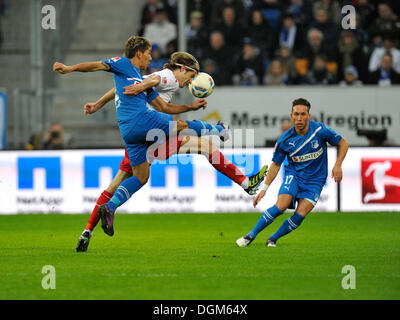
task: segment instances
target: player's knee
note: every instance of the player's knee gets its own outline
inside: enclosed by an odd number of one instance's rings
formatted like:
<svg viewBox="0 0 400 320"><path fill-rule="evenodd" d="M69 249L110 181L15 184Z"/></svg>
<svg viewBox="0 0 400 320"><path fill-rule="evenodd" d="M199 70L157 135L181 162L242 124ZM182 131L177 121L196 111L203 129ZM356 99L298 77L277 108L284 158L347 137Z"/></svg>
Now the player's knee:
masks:
<svg viewBox="0 0 400 320"><path fill-rule="evenodd" d="M292 202L293 197L291 195L287 194L280 194L276 203L277 208L283 212L289 208Z"/></svg>
<svg viewBox="0 0 400 320"><path fill-rule="evenodd" d="M148 174L146 173L142 173L137 175L136 176L142 185L146 184L148 182L149 176L149 172Z"/></svg>
<svg viewBox="0 0 400 320"><path fill-rule="evenodd" d="M146 184L149 178L150 174L150 167L148 166L142 166L139 168L135 168L133 169L133 173L141 183L142 185Z"/></svg>
<svg viewBox="0 0 400 320"><path fill-rule="evenodd" d="M211 157L210 156L217 148L214 143L210 140L206 139L200 139L200 153L207 157Z"/></svg>
<svg viewBox="0 0 400 320"><path fill-rule="evenodd" d="M147 177L143 177L140 179L139 180L142 184L143 185L144 185L148 182L149 176L145 176Z"/></svg>
<svg viewBox="0 0 400 320"><path fill-rule="evenodd" d="M279 210L283 212L287 210L289 208L290 204L290 202L286 201L282 201L278 200L276 204L276 206Z"/></svg>

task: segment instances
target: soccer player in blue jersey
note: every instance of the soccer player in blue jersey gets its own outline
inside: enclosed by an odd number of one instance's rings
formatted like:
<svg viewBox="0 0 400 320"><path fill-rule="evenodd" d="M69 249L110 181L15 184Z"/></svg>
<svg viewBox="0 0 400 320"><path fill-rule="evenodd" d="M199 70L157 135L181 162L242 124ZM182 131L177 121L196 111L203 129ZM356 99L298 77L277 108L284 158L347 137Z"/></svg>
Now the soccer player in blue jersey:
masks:
<svg viewBox="0 0 400 320"><path fill-rule="evenodd" d="M125 143L132 168L132 177L124 180L108 203L101 206L98 211L102 222L102 228L109 235L113 234L113 223L115 210L124 203L147 182L150 172L150 164L147 160L147 151L149 144L147 137L148 132L153 129L161 131L168 135L188 129L196 135L214 134L219 135L222 140L229 138L228 127L222 123L215 125L202 121L188 121L177 119L171 115L152 110L147 107L147 103L159 96L155 90L148 91L148 96L143 92L136 95L124 95L125 87L137 83L142 83L143 79L140 70L146 70L151 60L151 44L145 37L133 36L127 40L125 47L125 57L115 57L104 61L86 62L71 66L67 66L58 62L54 63L53 70L63 74L76 71L81 72L108 71L114 73L115 93L115 101L118 123L122 137ZM184 66L192 78L200 69L188 68Z"/></svg>
<svg viewBox="0 0 400 320"><path fill-rule="evenodd" d="M332 170L331 176L338 184L342 178L342 171L341 166L348 149L348 142L339 134L321 123L310 121L310 112L311 104L304 98L293 100L291 116L294 126L280 136L276 144L271 165L262 189L254 199L253 203L254 208L265 195L269 185L273 182L286 156L289 163L285 166L285 177L279 192L276 204L264 212L251 232L237 240L236 244L241 247L248 246L255 238L263 230L288 208L295 209L294 214L282 223L280 228L268 238L266 245L274 247L279 239L299 227L309 212L313 209L317 202L328 175L327 144L338 146L338 153L336 162ZM297 201L297 207L294 206Z"/></svg>
<svg viewBox="0 0 400 320"><path fill-rule="evenodd" d="M181 133L178 137L170 137L162 144L156 143L150 147L154 152L159 160L165 160L174 154L200 154L206 157L211 165L220 172L242 187L250 195L256 194L259 185L264 179L268 166L263 166L259 172L254 175L248 177L237 167L227 159L212 141L196 136L185 136ZM164 65L164 69L151 74L140 84L132 85L125 88L124 94L137 94L147 89L149 84L155 88L160 96L152 101L148 108L154 108L161 112L172 114L176 114L188 111L184 106L168 103L180 86L182 88L188 85L190 78L183 66L196 66L197 62L193 56L186 52L176 52L171 55L169 62ZM119 169L109 186L102 192L95 205L85 228L79 238L76 248L76 252L83 252L87 251L94 229L100 220L98 213L98 208L110 200L122 182L126 179L132 176L132 169L126 149L125 156L121 162ZM84 106L84 114L91 114L96 112L109 102L115 98L115 91L113 87L95 103L89 103Z"/></svg>

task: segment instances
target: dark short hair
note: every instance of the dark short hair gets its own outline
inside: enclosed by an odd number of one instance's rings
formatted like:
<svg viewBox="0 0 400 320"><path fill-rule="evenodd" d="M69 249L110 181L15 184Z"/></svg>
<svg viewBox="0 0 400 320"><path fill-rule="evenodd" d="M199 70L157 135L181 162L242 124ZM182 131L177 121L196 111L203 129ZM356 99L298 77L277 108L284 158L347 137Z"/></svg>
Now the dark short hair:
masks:
<svg viewBox="0 0 400 320"><path fill-rule="evenodd" d="M285 12L287 13L284 13L283 18L282 16L283 20L288 18L294 20L295 18L293 14L289 12Z"/></svg>
<svg viewBox="0 0 400 320"><path fill-rule="evenodd" d="M152 47L152 45L150 41L143 37L137 36L132 36L126 41L125 48L125 57L129 58L130 59L134 57L138 51L142 52L143 53L148 49Z"/></svg>
<svg viewBox="0 0 400 320"><path fill-rule="evenodd" d="M307 99L303 98L299 98L292 101L292 109L293 111L293 107L297 105L303 105L307 107L309 113L310 107L311 109L311 105L310 103Z"/></svg>

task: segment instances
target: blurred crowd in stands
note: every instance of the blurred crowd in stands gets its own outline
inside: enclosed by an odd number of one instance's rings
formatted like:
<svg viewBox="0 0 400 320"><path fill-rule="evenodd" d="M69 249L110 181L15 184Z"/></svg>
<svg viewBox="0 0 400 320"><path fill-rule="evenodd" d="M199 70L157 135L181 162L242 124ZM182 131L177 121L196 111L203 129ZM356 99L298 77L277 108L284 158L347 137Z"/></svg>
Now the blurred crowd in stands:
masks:
<svg viewBox="0 0 400 320"><path fill-rule="evenodd" d="M400 83L400 1L347 0L187 0L187 51L193 54L200 62L202 71L209 73L214 79L217 85L240 85L244 86L263 85L294 85L298 84L323 85L359 86L364 84L391 85ZM177 50L177 0L147 0L142 10L140 35L147 37L153 44L153 60L147 72L159 71L171 53ZM356 12L356 29L342 29L342 20L342 8L346 5L352 5Z"/></svg>

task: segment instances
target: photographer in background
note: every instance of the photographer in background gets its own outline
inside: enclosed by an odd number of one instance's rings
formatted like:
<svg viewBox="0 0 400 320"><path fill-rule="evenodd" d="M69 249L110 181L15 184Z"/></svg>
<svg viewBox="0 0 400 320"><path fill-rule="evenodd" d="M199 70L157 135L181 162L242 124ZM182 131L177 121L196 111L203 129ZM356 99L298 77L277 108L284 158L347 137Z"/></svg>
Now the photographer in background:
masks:
<svg viewBox="0 0 400 320"><path fill-rule="evenodd" d="M46 134L42 145L42 149L49 150L63 149L66 145L66 141L63 127L58 123L53 123L50 128L49 130Z"/></svg>

